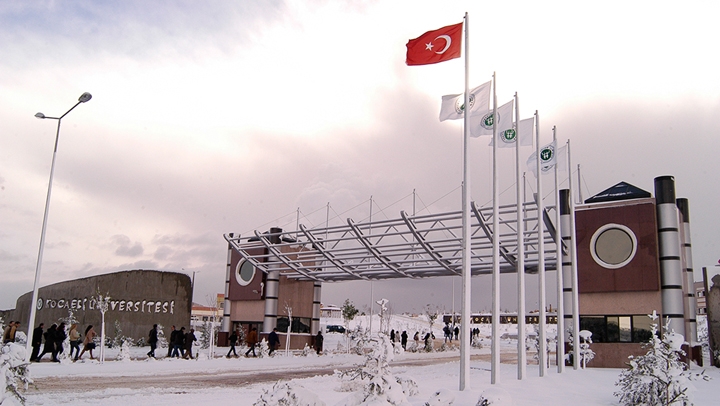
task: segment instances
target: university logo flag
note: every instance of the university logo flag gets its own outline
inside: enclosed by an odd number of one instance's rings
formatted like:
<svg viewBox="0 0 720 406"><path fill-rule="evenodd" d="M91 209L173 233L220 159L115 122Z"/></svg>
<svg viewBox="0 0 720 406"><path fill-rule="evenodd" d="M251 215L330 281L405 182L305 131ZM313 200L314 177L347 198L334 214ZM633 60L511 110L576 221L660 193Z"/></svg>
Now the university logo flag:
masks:
<svg viewBox="0 0 720 406"><path fill-rule="evenodd" d="M406 46L407 48L406 61L407 66L433 64L461 57L461 43L463 23L459 23L435 30L426 32L417 38L409 40Z"/></svg>
<svg viewBox="0 0 720 406"><path fill-rule="evenodd" d="M447 120L454 120L463 118L465 109L464 102L464 93L460 94L448 95L442 96L441 110L439 118L441 122ZM468 111L471 116L480 112L486 112L489 107L489 103L492 80L473 89L469 93L469 107Z"/></svg>
<svg viewBox="0 0 720 406"><path fill-rule="evenodd" d="M506 148L515 147L516 140L520 139L520 146L532 146L532 138L534 123L534 117L522 120L511 129L506 130L502 132L498 132L497 136L499 140L498 148ZM489 145L493 145L492 139Z"/></svg>
<svg viewBox="0 0 720 406"><path fill-rule="evenodd" d="M556 141L555 141L540 148L541 168L542 173L548 173L557 163L565 163L565 167L567 165L566 154L566 146L564 146L558 150L556 147ZM537 161L537 153L535 150L529 157L527 161L527 169L537 177L536 163ZM567 168L560 166L557 168L564 171ZM564 155L559 157L558 155Z"/></svg>
<svg viewBox="0 0 720 406"><path fill-rule="evenodd" d="M469 118L469 124L470 136L477 137L484 135L493 135L493 127L497 122L498 128L497 130L498 136L506 130L512 130L513 126L513 109L514 101L512 100L497 108L497 117L494 117L493 110L489 110L483 114L471 115Z"/></svg>

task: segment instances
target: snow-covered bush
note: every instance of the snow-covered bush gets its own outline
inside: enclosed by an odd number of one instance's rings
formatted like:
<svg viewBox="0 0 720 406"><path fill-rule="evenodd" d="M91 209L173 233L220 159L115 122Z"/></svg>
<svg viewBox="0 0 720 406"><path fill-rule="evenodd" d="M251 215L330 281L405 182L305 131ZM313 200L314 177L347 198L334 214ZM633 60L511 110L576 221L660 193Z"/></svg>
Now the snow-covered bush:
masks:
<svg viewBox="0 0 720 406"><path fill-rule="evenodd" d="M357 388L357 392L340 402L337 406L385 405L402 406L410 406L406 397L417 390L417 385L412 379L394 377L390 371L389 363L393 358L394 354L392 344L387 336L381 333L371 341L370 350L365 355L365 363L345 371L336 373L341 377L341 390Z"/></svg>
<svg viewBox="0 0 720 406"><path fill-rule="evenodd" d="M425 401L424 406L449 406L454 404L455 398L454 394L450 390L446 389L440 389L439 391L435 392L431 398L426 402Z"/></svg>
<svg viewBox="0 0 720 406"><path fill-rule="evenodd" d="M512 399L510 395L504 390L496 387L492 387L484 390L475 406L512 406Z"/></svg>
<svg viewBox="0 0 720 406"><path fill-rule="evenodd" d="M114 338L109 343L110 348L118 348L119 352L116 359L119 361L131 361L130 351L130 347L134 345L134 341L132 338L124 336L124 335L120 326L119 320L115 320L114 324L115 334Z"/></svg>
<svg viewBox="0 0 720 406"><path fill-rule="evenodd" d="M25 362L26 354L25 346L13 343L7 343L0 350L0 385L3 389L0 393L0 404L25 403L25 398L20 389L25 390L32 381L29 374L29 363Z"/></svg>
<svg viewBox="0 0 720 406"><path fill-rule="evenodd" d="M533 328L533 334L526 335L526 349L528 350L535 349L535 354L532 358L539 362L540 358L540 339L539 341L540 334L539 325L534 323ZM556 340L547 335L546 336L546 343L545 350L546 348L546 353L544 358L546 366L549 368L550 355L552 351L555 347Z"/></svg>
<svg viewBox="0 0 720 406"><path fill-rule="evenodd" d="M163 325L159 324L157 326L157 336L158 340L157 345L158 348L166 348L168 347L168 343L167 339L164 334L164 329Z"/></svg>
<svg viewBox="0 0 720 406"><path fill-rule="evenodd" d="M263 390L263 393L253 406L325 406L325 403L315 394L309 391L299 384L292 382L285 382L279 381L269 390Z"/></svg>
<svg viewBox="0 0 720 406"><path fill-rule="evenodd" d="M657 336L657 323L651 326L652 335L649 342L642 346L649 349L645 355L636 357L630 356L629 369L623 370L615 385L621 389L614 393L621 405L626 406L692 405L689 393L690 380L697 379L710 380L704 373L691 373L681 361L680 356L685 354L681 347L684 342L684 337L670 329L668 319L665 326L662 339ZM657 319L654 313L650 318Z"/></svg>
<svg viewBox="0 0 720 406"><path fill-rule="evenodd" d="M258 345L258 357L262 358L266 358L269 357L269 349L268 342L263 338Z"/></svg>

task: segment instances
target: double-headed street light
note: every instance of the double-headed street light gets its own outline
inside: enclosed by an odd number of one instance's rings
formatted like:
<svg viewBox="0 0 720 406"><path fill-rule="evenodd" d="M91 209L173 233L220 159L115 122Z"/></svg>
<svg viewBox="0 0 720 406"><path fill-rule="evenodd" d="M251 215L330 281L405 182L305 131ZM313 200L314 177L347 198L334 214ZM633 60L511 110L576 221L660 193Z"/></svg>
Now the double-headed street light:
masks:
<svg viewBox="0 0 720 406"><path fill-rule="evenodd" d="M38 305L38 297L39 281L43 254L49 207L51 195L55 165L60 129L61 120L75 108L80 104L89 101L92 97L91 93L85 92L79 97L78 102L62 115L59 117L49 117L40 112L36 113L34 116L40 119L50 119L57 120L57 126L56 135L50 173L48 189L45 208L38 254L33 291L31 302L30 316L28 324L28 331L26 347L26 360L30 360L33 337L32 337Z"/></svg>

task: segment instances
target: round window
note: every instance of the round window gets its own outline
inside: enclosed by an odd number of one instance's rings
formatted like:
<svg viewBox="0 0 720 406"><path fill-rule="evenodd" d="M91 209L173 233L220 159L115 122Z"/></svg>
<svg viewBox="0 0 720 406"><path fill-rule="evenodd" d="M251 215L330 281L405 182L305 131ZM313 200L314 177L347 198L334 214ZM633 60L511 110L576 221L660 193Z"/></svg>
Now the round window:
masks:
<svg viewBox="0 0 720 406"><path fill-rule="evenodd" d="M255 268L250 262L246 260L242 260L237 264L235 272L235 277L237 282L242 286L246 286L250 284L254 277L255 273Z"/></svg>
<svg viewBox="0 0 720 406"><path fill-rule="evenodd" d="M592 237L590 244L590 249L592 257L600 266L610 269L618 269L628 264L633 258L637 250L637 239L633 231L624 225L614 224L606 224L598 229Z"/></svg>

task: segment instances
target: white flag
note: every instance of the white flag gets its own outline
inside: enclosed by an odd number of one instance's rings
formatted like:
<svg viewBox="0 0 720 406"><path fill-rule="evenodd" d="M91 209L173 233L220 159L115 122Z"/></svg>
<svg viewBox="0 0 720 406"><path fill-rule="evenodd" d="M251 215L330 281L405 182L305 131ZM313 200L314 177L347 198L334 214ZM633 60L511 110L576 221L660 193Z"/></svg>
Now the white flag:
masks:
<svg viewBox="0 0 720 406"><path fill-rule="evenodd" d="M520 146L533 146L534 122L534 117L531 117L527 119L520 120L518 126L518 137L520 142Z"/></svg>
<svg viewBox="0 0 720 406"><path fill-rule="evenodd" d="M442 101L440 114L439 118L441 122L447 120L463 119L464 105L464 93L460 94L442 96ZM469 94L470 116L484 112L488 109L492 80L471 90Z"/></svg>
<svg viewBox="0 0 720 406"><path fill-rule="evenodd" d="M497 136L499 140L498 148L508 148L515 147L515 142L518 137L520 141L520 146L532 146L532 138L534 123L534 117L533 117L519 121L519 125L514 125L512 129L506 130L502 132L499 132ZM492 139L489 145L490 146L494 145ZM516 132L519 127L518 134Z"/></svg>
<svg viewBox="0 0 720 406"><path fill-rule="evenodd" d="M556 140L540 148L541 169L542 173L547 173L556 163ZM528 169L531 173L537 177L537 149L529 157L527 161L527 165Z"/></svg>
<svg viewBox="0 0 720 406"><path fill-rule="evenodd" d="M493 110L489 110L484 114L471 116L469 119L469 124L470 136L477 137L484 135L492 135L494 123L497 122L498 129L497 132L499 136L506 130L512 130L513 126L513 110L514 100L512 100L497 108L497 121L493 115Z"/></svg>

